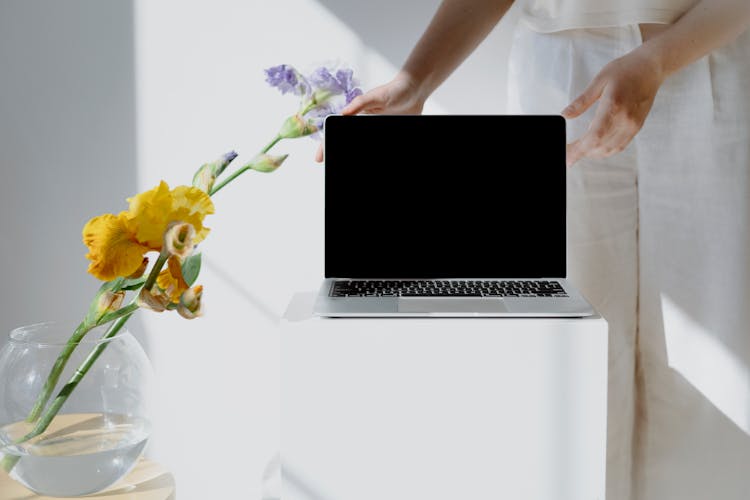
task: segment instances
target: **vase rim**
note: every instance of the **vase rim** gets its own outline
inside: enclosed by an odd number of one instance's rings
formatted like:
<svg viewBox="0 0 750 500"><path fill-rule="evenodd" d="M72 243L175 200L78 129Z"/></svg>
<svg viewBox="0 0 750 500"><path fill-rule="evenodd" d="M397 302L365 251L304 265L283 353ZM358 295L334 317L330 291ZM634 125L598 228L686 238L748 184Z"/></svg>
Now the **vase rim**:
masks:
<svg viewBox="0 0 750 500"><path fill-rule="evenodd" d="M61 347L67 345L70 337L75 329L75 324L61 321L47 321L12 328L8 335L8 340L13 343L28 345L42 348L49 347ZM100 338L106 331L110 324L106 324L94 328L86 334L86 336L74 344L81 345L93 345L109 343L129 333L128 329L123 327L120 332L111 338L105 339Z"/></svg>

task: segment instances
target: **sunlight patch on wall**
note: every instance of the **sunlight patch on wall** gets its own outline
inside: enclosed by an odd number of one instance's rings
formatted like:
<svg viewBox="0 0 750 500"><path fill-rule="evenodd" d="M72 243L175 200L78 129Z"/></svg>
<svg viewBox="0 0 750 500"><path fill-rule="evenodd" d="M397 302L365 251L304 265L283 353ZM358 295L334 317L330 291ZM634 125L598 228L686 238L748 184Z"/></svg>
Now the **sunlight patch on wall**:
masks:
<svg viewBox="0 0 750 500"><path fill-rule="evenodd" d="M204 479L204 462L183 451L185 443L211 429L223 436L215 442L215 456L236 457L238 447L244 447L241 460L222 461L223 475L248 477L244 498L260 498L262 470L279 449L279 359L277 323L295 292L317 290L323 275L323 167L312 161L318 144L307 138L279 143L272 153L290 155L281 169L273 174L247 173L215 197L216 213L205 220L213 232L201 245L205 264L198 281L205 286L206 316L190 322L171 314L141 314L163 399L157 417L161 421L150 450L151 456L174 472L178 487L196 497L235 498L239 493L222 484L208 484ZM281 95L264 81L263 69L286 62L305 72L332 60L351 66L365 90L389 80L397 69L360 41L356 34L313 0L289 0L282 2L231 0L200 2L134 0L138 191L150 188L164 178L171 186L190 183L196 167L234 148L239 154L238 163L250 158L273 137L286 117L296 112L299 102L291 95ZM185 401L195 401L191 408L178 408Z"/></svg>
<svg viewBox="0 0 750 500"><path fill-rule="evenodd" d="M750 412L748 408L750 389L750 375L742 362L703 326L695 321L667 296L662 293L661 298L669 366L681 374L714 405L746 433L750 433Z"/></svg>

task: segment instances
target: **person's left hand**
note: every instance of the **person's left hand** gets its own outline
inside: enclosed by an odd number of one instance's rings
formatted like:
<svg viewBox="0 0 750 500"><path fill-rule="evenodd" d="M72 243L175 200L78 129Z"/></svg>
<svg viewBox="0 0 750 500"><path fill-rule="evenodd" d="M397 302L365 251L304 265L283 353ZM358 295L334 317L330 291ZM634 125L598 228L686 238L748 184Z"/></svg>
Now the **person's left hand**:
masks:
<svg viewBox="0 0 750 500"><path fill-rule="evenodd" d="M596 158L604 158L621 151L626 147L641 128L650 110L658 90L664 78L659 66L643 46L607 64L597 75L582 94L563 110L562 115L568 119L577 118L599 100L595 115L585 134L567 146L567 165L571 166L583 157Z"/></svg>

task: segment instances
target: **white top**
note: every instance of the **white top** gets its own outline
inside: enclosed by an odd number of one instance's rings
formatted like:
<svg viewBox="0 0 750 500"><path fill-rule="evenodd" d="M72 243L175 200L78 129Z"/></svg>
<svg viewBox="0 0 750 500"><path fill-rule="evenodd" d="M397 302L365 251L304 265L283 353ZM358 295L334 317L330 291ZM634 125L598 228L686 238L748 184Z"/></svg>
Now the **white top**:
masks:
<svg viewBox="0 0 750 500"><path fill-rule="evenodd" d="M697 2L697 0L521 0L522 18L533 30L541 32L552 32L570 29L621 26L648 23L671 24Z"/></svg>

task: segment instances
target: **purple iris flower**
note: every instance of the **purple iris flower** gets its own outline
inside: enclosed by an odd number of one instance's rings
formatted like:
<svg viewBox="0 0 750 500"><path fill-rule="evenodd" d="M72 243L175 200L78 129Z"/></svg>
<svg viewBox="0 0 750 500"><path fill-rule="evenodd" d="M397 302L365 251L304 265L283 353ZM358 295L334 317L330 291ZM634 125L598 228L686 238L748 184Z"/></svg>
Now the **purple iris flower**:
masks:
<svg viewBox="0 0 750 500"><path fill-rule="evenodd" d="M306 78L290 65L279 65L265 70L267 82L272 86L277 88L284 94L291 92L303 98L300 107L300 113L304 113L304 118L312 121L318 130L309 137L320 139L323 128L325 117L332 114L337 114L356 97L362 94L362 90L358 88L351 69L347 68L328 68L324 66L318 68Z"/></svg>
<svg viewBox="0 0 750 500"><path fill-rule="evenodd" d="M330 102L323 105L317 107L311 110L306 116L313 121L318 130L323 130L324 121L327 116L333 114L338 114L344 106L337 106Z"/></svg>
<svg viewBox="0 0 750 500"><path fill-rule="evenodd" d="M342 86L348 89L354 86L353 73L352 69L347 68L345 69L341 69L337 70L336 74L336 78Z"/></svg>
<svg viewBox="0 0 750 500"><path fill-rule="evenodd" d="M313 86L317 90L323 90L328 91L332 94L336 95L344 93L346 89L342 85L337 78L332 75L328 69L324 67L320 67L313 72L310 76L310 80Z"/></svg>
<svg viewBox="0 0 750 500"><path fill-rule="evenodd" d="M362 89L356 87L346 92L346 105L347 105L355 98L363 94Z"/></svg>
<svg viewBox="0 0 750 500"><path fill-rule="evenodd" d="M310 89L310 85L304 77L291 66L283 64L278 66L272 67L265 70L266 78L266 82L272 86L278 88L281 93L285 94L289 92L299 96L309 93Z"/></svg>
<svg viewBox="0 0 750 500"><path fill-rule="evenodd" d="M310 119L312 119L317 128L322 131L324 128L324 121L326 116L333 114L339 114L345 106L349 104L355 97L362 94L361 88L355 88L346 93L346 101L342 102L330 101L322 105L316 107L309 111L306 116Z"/></svg>
<svg viewBox="0 0 750 500"><path fill-rule="evenodd" d="M315 89L325 90L335 95L339 95L344 94L347 99L347 104L355 97L361 93L360 89L356 88L352 70L347 68L337 70L334 75L327 67L320 67L314 71L310 77L310 81Z"/></svg>
<svg viewBox="0 0 750 500"><path fill-rule="evenodd" d="M327 91L334 95L343 95L345 99L332 99L317 107L311 110L307 116L314 121L318 131L310 137L314 139L320 139L324 126L325 117L332 114L337 114L356 97L362 94L362 90L356 86L356 82L353 77L353 71L347 68L343 69L338 69L335 73L324 67L320 67L310 76L310 80L315 90L322 90Z"/></svg>

